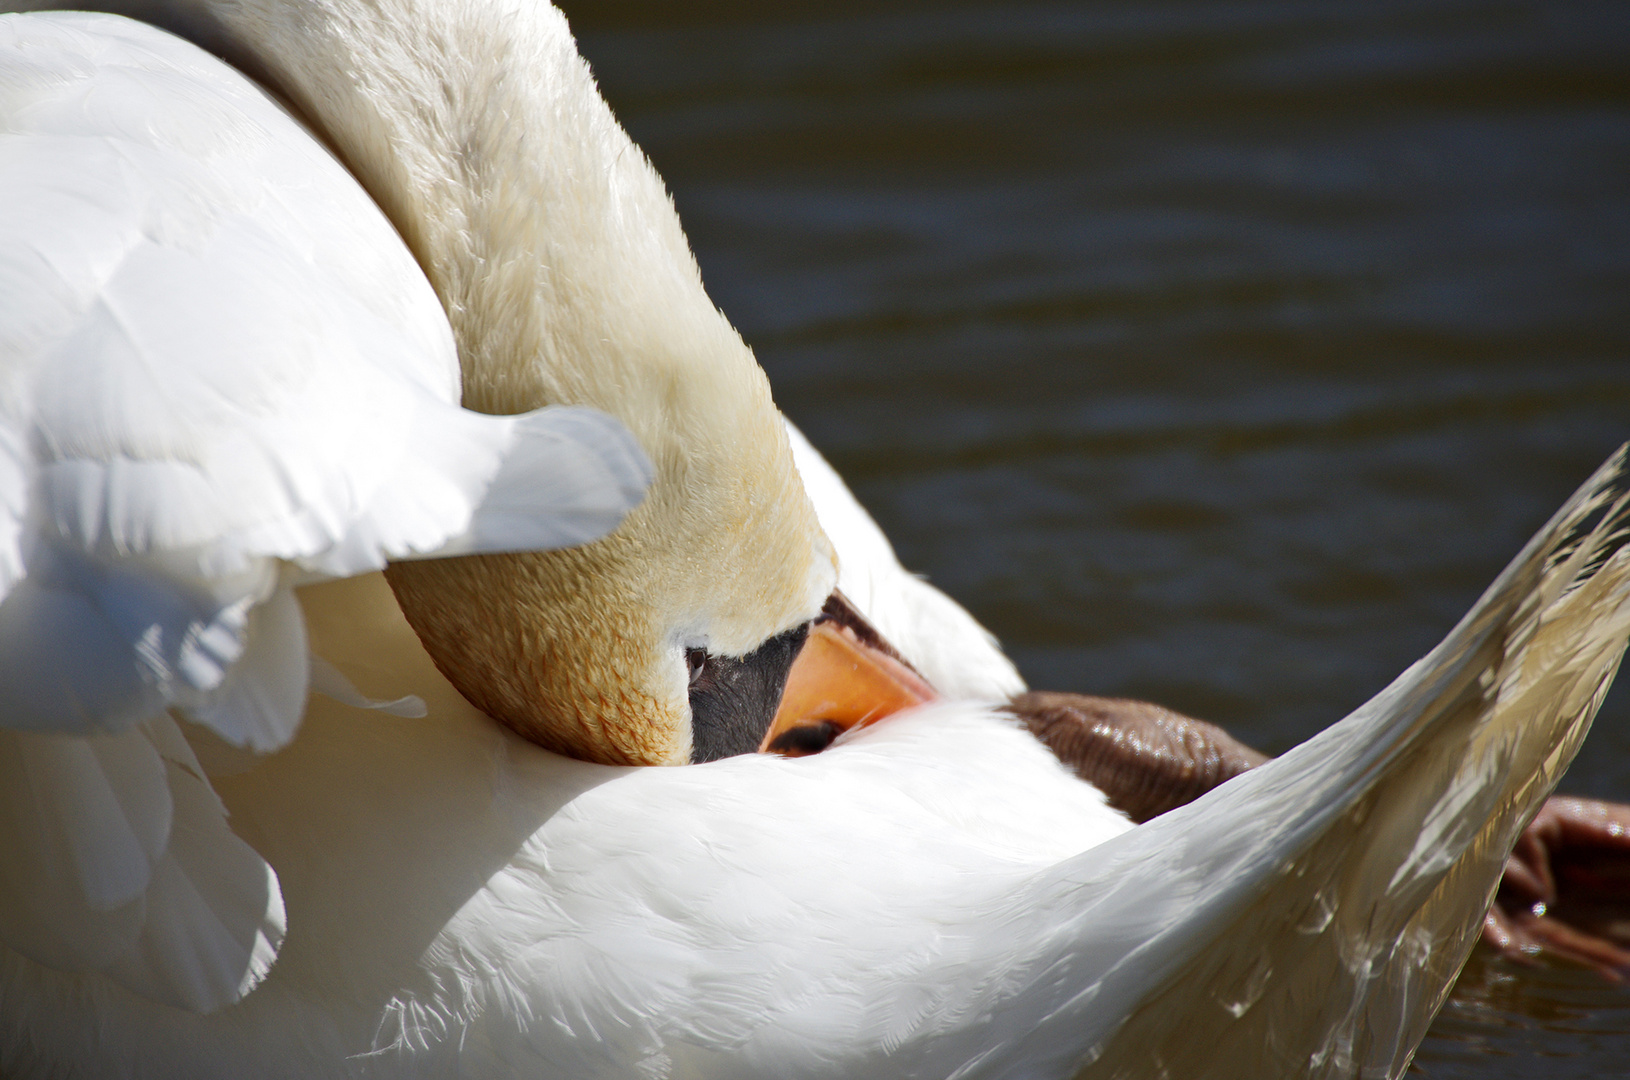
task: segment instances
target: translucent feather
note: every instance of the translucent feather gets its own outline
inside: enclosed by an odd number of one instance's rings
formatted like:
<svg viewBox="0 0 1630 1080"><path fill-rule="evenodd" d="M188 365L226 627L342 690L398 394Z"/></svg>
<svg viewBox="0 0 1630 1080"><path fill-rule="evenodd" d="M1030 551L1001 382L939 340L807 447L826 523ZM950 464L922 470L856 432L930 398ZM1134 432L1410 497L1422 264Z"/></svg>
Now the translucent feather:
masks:
<svg viewBox="0 0 1630 1080"><path fill-rule="evenodd" d="M1069 964L1075 974L1048 999L1028 1002L1026 1029L994 1041L996 1053L958 1076L1044 1076L1081 1061L1080 1077L1400 1076L1473 945L1515 837L1551 792L1584 737L1619 663L1630 628L1630 476L1622 447L1527 545L1444 642L1353 715L1294 750L1200 799L1064 865L1036 885L1025 902L1050 917L1073 913L1039 934L1075 938L1073 946L1032 954L1036 964ZM1105 1001L1138 1003L1128 1010L1102 1008Z"/></svg>

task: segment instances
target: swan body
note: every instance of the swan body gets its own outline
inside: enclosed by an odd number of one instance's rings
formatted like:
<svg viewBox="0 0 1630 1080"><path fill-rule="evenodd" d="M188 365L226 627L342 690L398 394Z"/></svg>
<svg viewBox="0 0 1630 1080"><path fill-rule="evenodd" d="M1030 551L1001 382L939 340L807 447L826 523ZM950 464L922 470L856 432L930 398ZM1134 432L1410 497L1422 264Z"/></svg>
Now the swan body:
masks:
<svg viewBox="0 0 1630 1080"><path fill-rule="evenodd" d="M405 686L426 701L426 717L395 717L315 696L293 744L246 772L214 778L234 829L277 867L291 931L270 974L239 1003L203 1016L157 1003L108 982L0 953L6 1075L895 1077L994 1076L1139 1075L1149 1061L1171 1060L1171 1076L1398 1074L1475 935L1476 914L1497 879L1508 841L1575 741L1620 642L1570 660L1578 610L1525 621L1540 661L1487 684L1488 654L1512 627L1485 608L1378 700L1312 742L1192 805L1134 829L1020 729L979 703L934 704L859 732L811 759L750 755L677 769L600 766L550 754L489 721L439 676L376 574L301 590L314 644L366 691ZM1493 595L1493 607L1520 606L1541 547ZM1576 603L1600 604L1601 570L1572 591ZM1623 555L1615 557L1616 620L1627 623ZM1561 738L1529 739L1554 713L1569 717Z"/></svg>
<svg viewBox="0 0 1630 1080"><path fill-rule="evenodd" d="M113 513L56 512L29 420L51 412L8 388L10 588L32 581L43 549L161 582L173 563L227 599L201 621L230 638L216 682L139 683L132 707L87 716L38 690L8 713L0 903L0 1075L19 1076L993 1077L1398 1075L1469 948L1511 842L1576 751L1630 632L1630 482L1621 450L1537 536L1446 641L1369 704L1307 744L1137 829L991 703L1023 685L977 623L908 574L828 466L776 414L750 355L706 299L658 180L608 116L557 12L484 0L447 4L180 0L122 7L204 45L282 94L335 151L391 225L362 245L402 243L396 303L422 267L449 324L368 311L354 351L421 340L435 356L379 366L384 387L457 429L499 431L437 527L396 544L361 507L311 545L168 540ZM944 695L797 760L750 753L673 769L699 745L685 697L687 655L741 657L812 620L836 583ZM294 123L230 68L160 30L104 14L0 17L7 58L49 91L118 68L145 90L205 102L181 130L205 144L252 108ZM635 434L643 459L605 421L568 411L585 435L570 499L530 498L539 468L507 485L514 448L558 403L605 409ZM235 670L298 671L309 648L326 694L297 679L295 709L218 711ZM94 432L199 430L190 415L137 412L110 394ZM371 212L360 205L305 233L285 217L271 239L314 248ZM336 163L292 125L278 141L320 172ZM310 468L354 494L352 454L336 451ZM448 451L407 438L405 459L440 476ZM49 382L59 369L27 353L4 370ZM198 505L269 498L235 479ZM388 391L367 385L335 408L334 425ZM6 134L36 114L0 88ZM321 519L329 504L297 488L288 501ZM266 174L245 165L224 206ZM252 586L216 587L243 566L262 575ZM379 563L443 551L468 558ZM64 166L42 188L71 188Z"/></svg>

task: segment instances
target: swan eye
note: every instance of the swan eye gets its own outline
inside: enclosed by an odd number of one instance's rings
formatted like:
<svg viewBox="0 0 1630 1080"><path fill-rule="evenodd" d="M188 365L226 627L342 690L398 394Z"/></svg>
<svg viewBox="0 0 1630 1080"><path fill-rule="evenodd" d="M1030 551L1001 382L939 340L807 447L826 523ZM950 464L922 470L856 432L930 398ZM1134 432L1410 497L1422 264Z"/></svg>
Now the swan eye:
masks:
<svg viewBox="0 0 1630 1080"><path fill-rule="evenodd" d="M685 651L689 686L694 688L707 667L708 656L704 649L696 648L690 648Z"/></svg>

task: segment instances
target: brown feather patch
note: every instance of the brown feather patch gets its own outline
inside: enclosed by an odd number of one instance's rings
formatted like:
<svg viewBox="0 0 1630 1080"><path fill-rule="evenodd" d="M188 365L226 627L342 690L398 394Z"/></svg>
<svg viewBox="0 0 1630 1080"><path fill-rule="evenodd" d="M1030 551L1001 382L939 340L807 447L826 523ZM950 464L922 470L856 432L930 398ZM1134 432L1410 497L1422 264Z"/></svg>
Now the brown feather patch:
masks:
<svg viewBox="0 0 1630 1080"><path fill-rule="evenodd" d="M1055 692L1029 692L1016 696L1007 707L1076 774L1104 792L1110 804L1140 823L1194 800L1225 781L1267 761L1268 757L1236 740L1219 728L1148 702Z"/></svg>

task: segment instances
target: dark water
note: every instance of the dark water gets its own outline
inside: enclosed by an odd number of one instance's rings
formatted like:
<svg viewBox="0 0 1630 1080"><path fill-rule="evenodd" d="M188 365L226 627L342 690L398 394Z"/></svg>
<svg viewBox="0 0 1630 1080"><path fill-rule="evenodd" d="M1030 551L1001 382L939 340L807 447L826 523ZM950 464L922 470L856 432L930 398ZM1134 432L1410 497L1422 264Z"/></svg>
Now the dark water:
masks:
<svg viewBox="0 0 1630 1080"><path fill-rule="evenodd" d="M1216 721L1265 750L1280 752L1357 706L1438 640L1525 539L1630 430L1630 3L1291 0L1287 2L979 3L671 3L566 2L611 103L669 181L714 297L756 348L783 406L848 478L912 567L925 572L999 634L1034 686L1148 697ZM1630 993L1573 969L1526 970L1478 957L1417 1061L1429 1077L1583 1077L1630 1075ZM1564 788L1630 800L1630 689L1613 694Z"/></svg>

